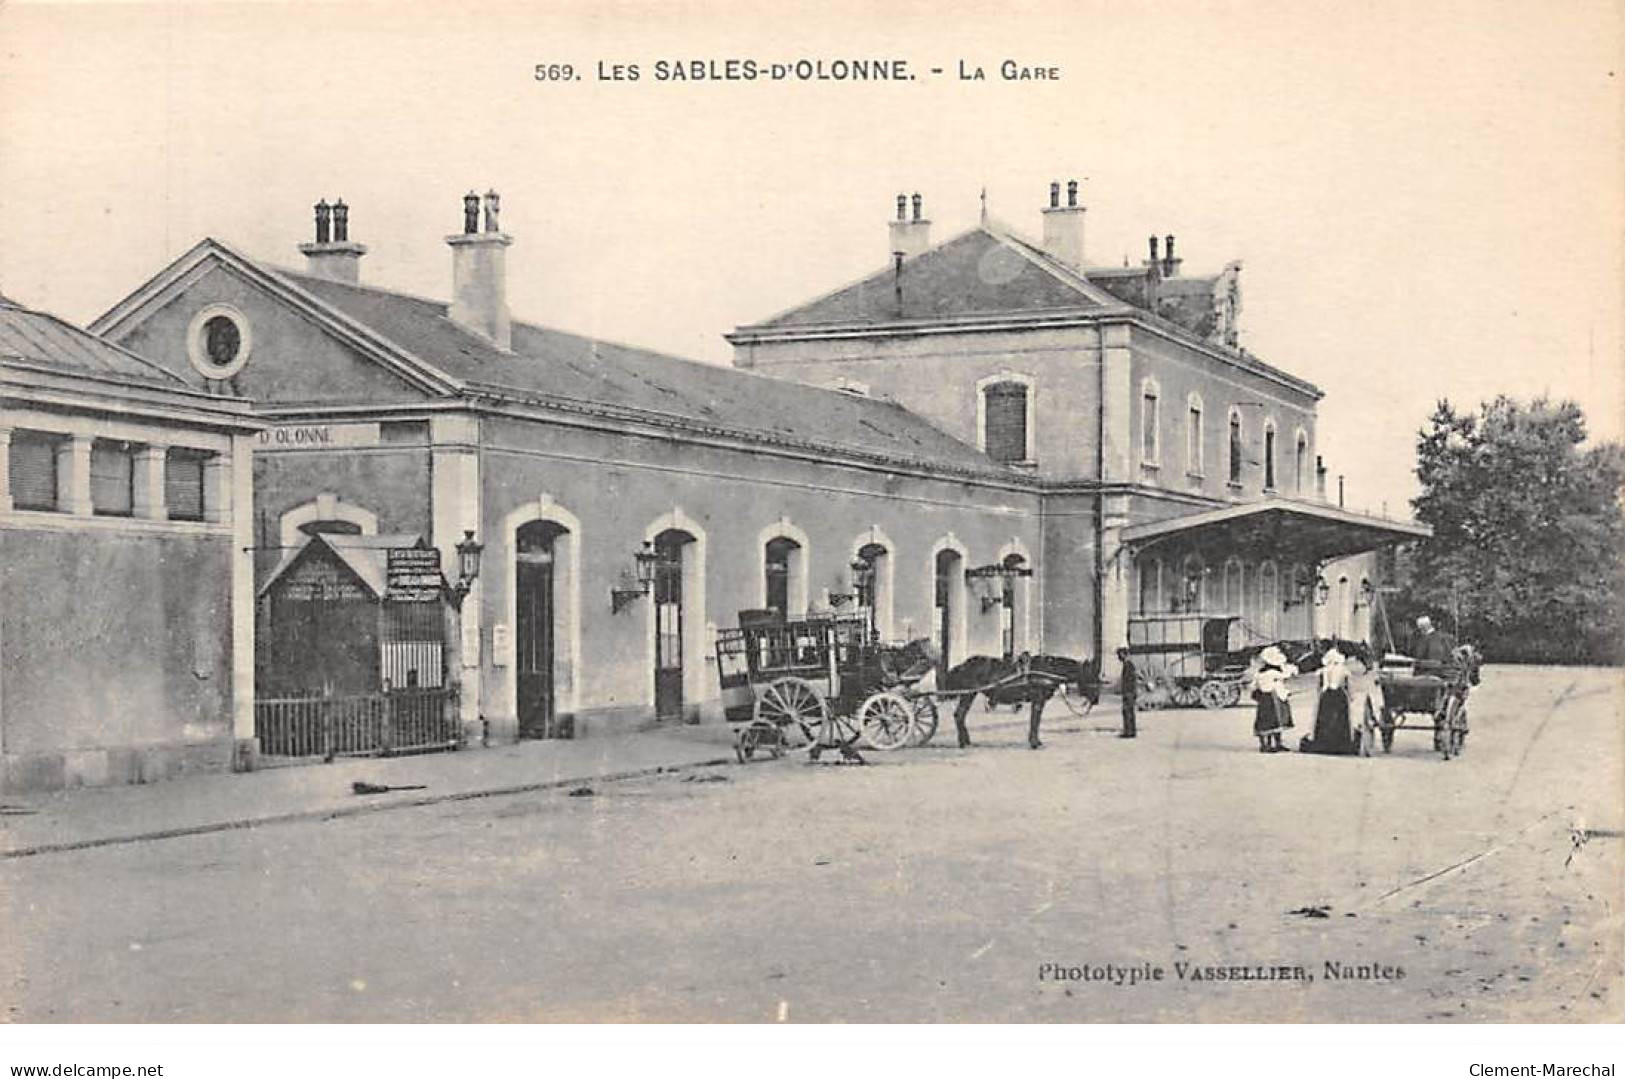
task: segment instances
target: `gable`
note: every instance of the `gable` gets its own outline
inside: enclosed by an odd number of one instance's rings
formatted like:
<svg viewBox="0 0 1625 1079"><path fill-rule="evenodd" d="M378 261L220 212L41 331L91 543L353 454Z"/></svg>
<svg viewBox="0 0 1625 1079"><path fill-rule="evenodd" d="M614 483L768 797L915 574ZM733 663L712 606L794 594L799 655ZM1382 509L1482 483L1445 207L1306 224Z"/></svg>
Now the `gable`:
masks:
<svg viewBox="0 0 1625 1079"><path fill-rule="evenodd" d="M307 312L299 310L263 284L217 257L206 257L193 268L130 312L124 312L105 333L109 339L149 358L194 387L214 390L224 383L206 378L189 357L188 340L194 320L206 308L222 304L241 314L249 335L248 358L229 378L230 393L264 404L319 402L333 404L349 402L383 404L411 403L432 396ZM98 325L111 319L112 312L98 321Z"/></svg>

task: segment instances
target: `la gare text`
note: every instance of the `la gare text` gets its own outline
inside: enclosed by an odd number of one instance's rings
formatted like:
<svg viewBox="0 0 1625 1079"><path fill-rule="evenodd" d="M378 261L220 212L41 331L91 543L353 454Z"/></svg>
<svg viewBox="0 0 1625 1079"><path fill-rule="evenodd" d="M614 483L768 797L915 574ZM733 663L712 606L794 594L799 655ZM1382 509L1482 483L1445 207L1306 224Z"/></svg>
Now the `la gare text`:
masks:
<svg viewBox="0 0 1625 1079"><path fill-rule="evenodd" d="M659 83L752 82L905 82L944 79L966 82L1052 82L1061 80L1061 66L1007 59L987 64L960 59L951 66L920 68L901 58L842 59L798 59L774 62L740 58L721 59L658 59L651 63L598 60L588 74L599 82L631 83L649 80ZM583 70L568 62L536 63L533 78L539 82L571 82L583 80Z"/></svg>

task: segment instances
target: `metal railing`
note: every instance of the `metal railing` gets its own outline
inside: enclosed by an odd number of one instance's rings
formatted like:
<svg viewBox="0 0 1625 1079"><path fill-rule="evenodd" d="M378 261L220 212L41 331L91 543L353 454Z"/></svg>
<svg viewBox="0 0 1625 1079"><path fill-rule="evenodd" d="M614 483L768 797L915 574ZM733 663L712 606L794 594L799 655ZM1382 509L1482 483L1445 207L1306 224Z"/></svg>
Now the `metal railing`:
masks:
<svg viewBox="0 0 1625 1079"><path fill-rule="evenodd" d="M456 690L451 688L400 689L385 693L351 696L260 699L255 702L255 729L262 756L289 758L318 758L329 762L339 756L367 756L458 747L461 737Z"/></svg>

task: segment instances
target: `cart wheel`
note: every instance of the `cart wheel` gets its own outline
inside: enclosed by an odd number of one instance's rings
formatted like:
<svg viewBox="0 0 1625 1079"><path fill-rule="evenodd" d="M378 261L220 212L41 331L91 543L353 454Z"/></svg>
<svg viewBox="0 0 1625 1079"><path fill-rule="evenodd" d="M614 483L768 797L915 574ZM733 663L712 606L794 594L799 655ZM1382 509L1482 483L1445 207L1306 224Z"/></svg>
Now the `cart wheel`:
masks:
<svg viewBox="0 0 1625 1079"><path fill-rule="evenodd" d="M1363 757L1370 757L1374 754L1377 737L1378 724L1374 709L1369 699L1364 702L1364 709L1359 738L1359 755Z"/></svg>
<svg viewBox="0 0 1625 1079"><path fill-rule="evenodd" d="M1237 705L1241 702L1243 689L1240 681L1233 681L1228 684L1226 700L1226 707L1233 707Z"/></svg>
<svg viewBox="0 0 1625 1079"><path fill-rule="evenodd" d="M823 729L828 713L824 699L810 683L797 677L783 677L774 681L761 690L755 704L753 722L771 725L781 737L784 731L793 728L802 733L808 742L817 742Z"/></svg>
<svg viewBox="0 0 1625 1079"><path fill-rule="evenodd" d="M928 694L914 698L913 702L914 714L909 746L922 746L929 743L938 729L939 713L935 699Z"/></svg>
<svg viewBox="0 0 1625 1079"><path fill-rule="evenodd" d="M858 740L862 733L856 718L848 714L830 714L824 729L828 731L832 744L837 745L850 746Z"/></svg>
<svg viewBox="0 0 1625 1079"><path fill-rule="evenodd" d="M872 695L863 702L857 714L865 745L878 751L887 751L903 747L911 740L914 717L914 709L907 699L895 692L883 691Z"/></svg>
<svg viewBox="0 0 1625 1079"><path fill-rule="evenodd" d="M1204 708L1211 710L1218 710L1229 706L1233 687L1221 681L1208 681L1202 684L1198 693L1200 702Z"/></svg>
<svg viewBox="0 0 1625 1079"><path fill-rule="evenodd" d="M1182 684L1176 681L1172 686L1171 695L1172 704L1177 707L1184 708L1194 707L1201 703L1201 699L1198 685Z"/></svg>
<svg viewBox="0 0 1625 1079"><path fill-rule="evenodd" d="M736 733L735 744L736 756L740 764L745 764L753 758L757 747L757 729L754 724L747 724Z"/></svg>

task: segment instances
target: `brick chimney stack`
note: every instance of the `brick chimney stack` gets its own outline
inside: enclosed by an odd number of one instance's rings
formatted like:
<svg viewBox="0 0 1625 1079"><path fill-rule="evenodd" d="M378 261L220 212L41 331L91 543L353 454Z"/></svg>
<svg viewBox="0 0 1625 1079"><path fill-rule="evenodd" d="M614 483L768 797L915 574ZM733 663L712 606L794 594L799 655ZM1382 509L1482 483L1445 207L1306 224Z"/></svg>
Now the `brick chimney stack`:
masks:
<svg viewBox="0 0 1625 1079"><path fill-rule="evenodd" d="M1052 181L1049 190L1049 205L1043 209L1043 248L1048 255L1075 270L1083 269L1085 256L1085 207L1078 203L1079 182L1075 179L1067 181L1065 206L1061 202L1061 184Z"/></svg>
<svg viewBox="0 0 1625 1079"><path fill-rule="evenodd" d="M890 255L900 254L906 259L915 257L930 248L930 220L923 217L923 199L917 191L910 197L901 193L897 196L895 220L889 222ZM912 203L912 215L910 218L910 203Z"/></svg>
<svg viewBox="0 0 1625 1079"><path fill-rule="evenodd" d="M511 320L506 299L505 250L514 240L499 228L500 195L489 190L483 198L484 231L480 230L481 196L471 191L464 199L464 223L462 232L445 238L453 253L453 301L447 314L453 322L485 338L501 350L511 349Z"/></svg>
<svg viewBox="0 0 1625 1079"><path fill-rule="evenodd" d="M324 198L315 205L315 242L298 245L299 249L306 257L307 274L315 277L351 284L359 283L359 259L368 251L364 245L348 241L348 207L341 198L330 206Z"/></svg>

